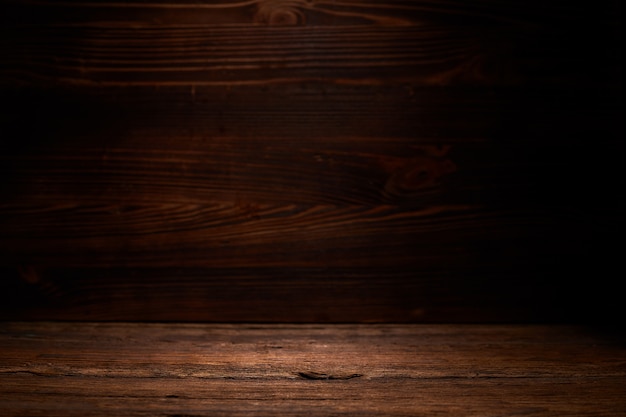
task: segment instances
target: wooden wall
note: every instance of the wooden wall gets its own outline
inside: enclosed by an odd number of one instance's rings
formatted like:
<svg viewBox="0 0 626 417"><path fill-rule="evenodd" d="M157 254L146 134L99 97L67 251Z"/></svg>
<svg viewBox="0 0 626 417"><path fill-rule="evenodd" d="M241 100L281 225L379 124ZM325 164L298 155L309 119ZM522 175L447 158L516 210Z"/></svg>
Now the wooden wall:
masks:
<svg viewBox="0 0 626 417"><path fill-rule="evenodd" d="M203 1L5 0L0 7L0 300L1 319L275 322L557 322L605 320L620 311L617 280L621 273L624 198L622 121L621 6L618 1L587 2L522 0L297 0Z"/></svg>

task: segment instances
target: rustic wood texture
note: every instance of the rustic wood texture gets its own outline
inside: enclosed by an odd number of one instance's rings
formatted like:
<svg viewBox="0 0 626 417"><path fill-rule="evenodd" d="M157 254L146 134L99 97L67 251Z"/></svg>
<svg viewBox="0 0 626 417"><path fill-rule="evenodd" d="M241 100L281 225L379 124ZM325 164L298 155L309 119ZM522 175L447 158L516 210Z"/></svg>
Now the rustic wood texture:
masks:
<svg viewBox="0 0 626 417"><path fill-rule="evenodd" d="M15 0L6 2L4 17L14 38L10 40L5 79L20 82L58 82L74 84L140 84L145 85L198 84L225 85L326 79L331 82L368 83L384 80L432 85L458 82L495 84L517 82L528 77L546 82L557 80L571 81L580 75L578 64L603 72L616 69L587 63L591 57L607 58L602 44L581 54L579 41L593 41L598 34L580 33L581 24L604 35L614 36L619 20L617 2L602 2L591 9L586 3L526 1L481 1L473 5L463 1L309 1L272 0L204 2L166 2L42 1Z"/></svg>
<svg viewBox="0 0 626 417"><path fill-rule="evenodd" d="M611 319L620 309L612 276L621 255L613 241L623 234L623 151L621 93L620 5L617 1L588 4L560 1L312 1L129 2L7 0L0 7L0 96L4 109L0 117L0 317L13 319L114 320L306 321L570 321Z"/></svg>
<svg viewBox="0 0 626 417"><path fill-rule="evenodd" d="M286 415L290 416L367 415L404 416L408 415L519 416L626 416L626 350L623 345L596 335L581 327L548 326L424 325L256 325L40 323L0 323L0 410L3 416L145 416Z"/></svg>

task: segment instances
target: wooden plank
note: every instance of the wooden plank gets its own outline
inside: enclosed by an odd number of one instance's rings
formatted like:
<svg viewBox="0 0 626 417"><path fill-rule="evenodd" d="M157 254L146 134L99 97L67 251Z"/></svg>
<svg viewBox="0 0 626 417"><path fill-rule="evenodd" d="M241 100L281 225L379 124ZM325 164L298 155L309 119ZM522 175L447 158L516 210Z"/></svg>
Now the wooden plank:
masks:
<svg viewBox="0 0 626 417"><path fill-rule="evenodd" d="M480 192L483 187L498 187L498 193L520 193L520 186L542 191L540 187L555 188L548 182L559 182L562 187L603 177L616 177L612 171L620 164L616 98L599 96L592 102L563 90L508 90L496 92L477 89L413 89L405 87L327 87L320 83L278 88L242 87L229 91L225 88L128 89L72 90L57 89L47 92L17 90L5 97L8 109L1 126L5 135L2 144L3 185L14 195L54 196L68 202L80 198L111 201L132 200L194 202L240 199L258 201L391 204L424 198L440 184L461 192ZM603 159L594 172L580 170L580 159ZM598 138L591 149L586 143L586 137Z"/></svg>
<svg viewBox="0 0 626 417"><path fill-rule="evenodd" d="M533 0L528 1L514 0L504 3L492 0L468 4L462 0L454 0L443 2L435 0L390 0L383 3L374 0L338 1L292 2L259 0L245 1L223 0L208 2L180 2L132 0L123 3L104 0L87 1L75 0L64 1L42 0L7 0L2 5L14 13L11 17L5 15L7 22L53 22L59 24L94 24L112 22L124 24L135 23L168 25L187 22L214 25L249 25L253 23L264 25L306 24L319 26L330 25L403 25L420 22L425 19L454 19L467 25L474 22L484 25L489 22L505 22L509 24L521 24L536 21L569 22L585 10L591 15L606 12L607 7L617 7L616 2L605 1L597 8L590 8L564 1L556 1L549 3ZM274 14L286 14L290 11L305 20L292 21L266 18ZM119 13L120 8L124 10L124 14Z"/></svg>
<svg viewBox="0 0 626 417"><path fill-rule="evenodd" d="M195 266L232 267L245 258L247 267L280 265L309 266L322 262L327 266L407 266L422 263L435 265L443 259L457 255L462 259L473 254L464 242L471 240L477 245L484 243L524 241L545 233L548 240L561 241L566 237L568 221L561 225L552 224L553 218L531 217L520 213L488 212L479 217L476 213L450 209L399 211L392 207L353 208L315 207L243 207L227 206L153 208L149 207L120 207L94 206L76 209L61 207L50 214L37 211L31 215L14 215L20 221L14 225L7 222L7 235L2 247L6 253L2 260L27 261L30 255L44 266L88 266L92 264L130 266ZM379 256L373 260L368 254L358 255L364 249L377 251ZM571 242L570 250L584 242ZM538 253L546 243L537 242ZM585 236L592 233L581 228Z"/></svg>
<svg viewBox="0 0 626 417"><path fill-rule="evenodd" d="M299 268L291 267L226 269L222 268L105 268L101 267L81 268L39 268L24 266L3 271L0 317L4 319L97 320L118 320L210 322L420 322L424 323L461 322L579 322L598 323L610 321L612 316L607 314L608 307L594 309L593 290L587 286L552 278L546 273L531 274L530 268L517 264L485 264L449 263L448 268L417 266L413 268L360 268L352 266L340 268ZM609 305L609 291L605 288L601 303ZM587 309L580 310L580 299L587 303Z"/></svg>
<svg viewBox="0 0 626 417"><path fill-rule="evenodd" d="M417 1L376 3L369 1L345 2L285 2L265 1L204 3L126 2L49 2L11 1L5 7L7 40L1 80L24 83L51 83L93 85L173 85L180 84L227 85L324 80L343 83L371 84L389 81L428 85L471 84L517 84L531 77L536 82L579 85L581 76L594 85L612 82L610 74L615 76L614 65L600 66L590 63L616 59L611 54L616 25L611 3L591 9L561 1L546 6L543 2L483 2L473 5L458 1L450 2ZM582 55L577 49L581 42L598 43ZM581 36L578 20L585 19L587 31Z"/></svg>
<svg viewBox="0 0 626 417"><path fill-rule="evenodd" d="M277 411L286 415L454 415L531 415L536 417L559 415L592 415L621 416L625 415L626 352L622 345L579 327L547 326L414 326L382 325L288 326L54 323L4 323L0 324L0 406L5 416L30 415L64 416L137 415L275 415Z"/></svg>

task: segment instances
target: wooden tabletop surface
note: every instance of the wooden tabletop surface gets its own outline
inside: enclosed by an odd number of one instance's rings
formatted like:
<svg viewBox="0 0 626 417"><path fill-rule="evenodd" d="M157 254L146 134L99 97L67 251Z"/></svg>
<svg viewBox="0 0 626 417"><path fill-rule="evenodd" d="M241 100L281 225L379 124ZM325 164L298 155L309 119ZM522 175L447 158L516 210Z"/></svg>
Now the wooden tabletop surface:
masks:
<svg viewBox="0 0 626 417"><path fill-rule="evenodd" d="M191 417L233 415L287 416L374 415L411 416L626 416L626 346L602 333L575 326L507 325L273 325L94 323L44 322L5 322L0 324L0 415L4 416L146 416Z"/></svg>

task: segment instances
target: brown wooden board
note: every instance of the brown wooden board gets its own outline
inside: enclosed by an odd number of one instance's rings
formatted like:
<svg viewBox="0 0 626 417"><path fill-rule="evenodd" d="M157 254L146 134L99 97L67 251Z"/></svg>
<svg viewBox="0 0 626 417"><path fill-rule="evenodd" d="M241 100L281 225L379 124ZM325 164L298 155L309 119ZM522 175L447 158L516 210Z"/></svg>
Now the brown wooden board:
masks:
<svg viewBox="0 0 626 417"><path fill-rule="evenodd" d="M518 416L626 416L626 355L624 346L580 327L547 326L357 325L275 325L271 326L225 325L51 323L5 323L0 323L0 411L3 416L144 416L286 415L290 416L367 415L405 416L409 415Z"/></svg>
<svg viewBox="0 0 626 417"><path fill-rule="evenodd" d="M623 222L623 156L619 3L602 1L591 7L570 2L352 1L142 2L10 0L1 6L0 117L0 317L42 319L232 321L567 321L616 319L620 310L613 274L618 269Z"/></svg>

